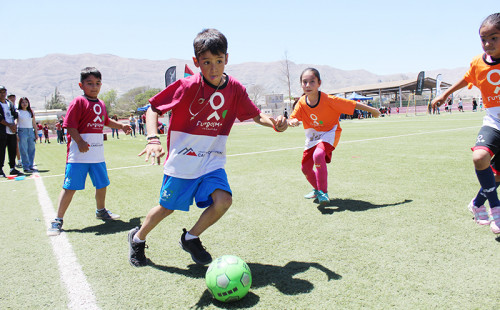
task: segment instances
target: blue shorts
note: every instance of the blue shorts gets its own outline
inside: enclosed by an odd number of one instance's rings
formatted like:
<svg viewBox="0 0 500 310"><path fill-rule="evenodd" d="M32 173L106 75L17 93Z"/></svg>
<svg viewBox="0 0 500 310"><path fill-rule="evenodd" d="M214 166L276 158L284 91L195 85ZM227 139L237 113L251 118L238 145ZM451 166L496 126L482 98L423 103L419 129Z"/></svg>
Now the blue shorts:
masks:
<svg viewBox="0 0 500 310"><path fill-rule="evenodd" d="M64 189L75 190L83 190L85 187L85 185L87 174L89 175L93 184L96 189L100 189L108 186L110 183L108 176L105 161L100 163L67 163L66 166L65 177L63 187Z"/></svg>
<svg viewBox="0 0 500 310"><path fill-rule="evenodd" d="M224 169L218 169L195 179L183 179L164 175L163 181L160 194L159 204L163 207L170 210L174 210L189 211L189 207L193 204L193 198L196 202L196 205L200 208L205 208L210 206L213 202L211 195L215 190L220 189L232 194L232 192L229 186L226 173Z"/></svg>

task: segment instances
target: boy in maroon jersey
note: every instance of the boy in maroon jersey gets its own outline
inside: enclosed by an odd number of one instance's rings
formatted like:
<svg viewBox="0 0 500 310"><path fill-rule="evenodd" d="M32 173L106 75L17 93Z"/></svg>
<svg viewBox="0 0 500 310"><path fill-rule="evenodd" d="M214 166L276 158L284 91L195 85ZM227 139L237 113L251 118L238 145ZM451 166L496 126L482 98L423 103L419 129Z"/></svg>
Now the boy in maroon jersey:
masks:
<svg viewBox="0 0 500 310"><path fill-rule="evenodd" d="M59 197L57 216L52 222L48 231L48 235L58 235L62 232L63 218L76 190L84 190L87 174L89 175L96 189L95 197L97 206L96 218L104 220L117 220L120 216L112 213L105 208L106 187L110 184L104 159L103 138L103 127L106 126L117 129L122 129L127 135L130 131L130 125L126 125L110 119L107 114L104 102L98 98L101 86L101 74L96 68L88 67L82 70L79 86L85 94L74 99L70 105L63 123L68 132L67 159L64 185Z"/></svg>

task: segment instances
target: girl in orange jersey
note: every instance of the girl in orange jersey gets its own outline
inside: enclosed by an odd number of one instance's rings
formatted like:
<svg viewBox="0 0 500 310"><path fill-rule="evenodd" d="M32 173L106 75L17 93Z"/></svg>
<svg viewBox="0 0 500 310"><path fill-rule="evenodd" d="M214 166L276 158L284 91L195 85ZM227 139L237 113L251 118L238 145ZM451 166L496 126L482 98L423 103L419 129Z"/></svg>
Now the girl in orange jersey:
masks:
<svg viewBox="0 0 500 310"><path fill-rule="evenodd" d="M480 36L484 53L475 57L472 61L469 69L463 78L453 85L441 95L435 98L432 102L433 106L439 106L454 92L466 86L474 85L480 89L486 110L486 114L483 120L483 124L477 137L476 144L472 149L473 153L473 161L477 177L481 187L477 195L469 203L468 208L473 215L475 222L481 225L489 225L493 233L500 234L500 203L496 190L500 181L499 173L500 169L500 55L500 13L496 13L487 17L482 23L479 29ZM488 200L490 208L488 212L484 204Z"/></svg>
<svg viewBox="0 0 500 310"><path fill-rule="evenodd" d="M305 146L302 162L302 171L311 185L313 186L313 191L305 196L305 198L318 198L320 205L328 205L330 201L328 194L328 174L326 164L331 162L331 158L332 152L337 145L340 138L341 130L339 123L340 114L347 114L352 115L355 109L363 110L373 114L374 117L379 117L380 113L377 109L358 102L329 95L318 90L321 85L320 74L317 69L311 68L306 68L299 77L304 94L297 102L288 122L290 126L298 126L302 120L306 135Z"/></svg>

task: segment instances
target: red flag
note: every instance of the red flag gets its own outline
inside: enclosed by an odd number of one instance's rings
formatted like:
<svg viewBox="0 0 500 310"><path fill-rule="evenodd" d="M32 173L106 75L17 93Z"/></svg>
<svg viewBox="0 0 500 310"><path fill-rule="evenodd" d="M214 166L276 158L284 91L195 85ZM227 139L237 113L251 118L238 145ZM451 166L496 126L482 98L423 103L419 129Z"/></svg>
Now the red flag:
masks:
<svg viewBox="0 0 500 310"><path fill-rule="evenodd" d="M194 75L193 71L187 66L187 65L186 63L185 68L184 77L186 77Z"/></svg>

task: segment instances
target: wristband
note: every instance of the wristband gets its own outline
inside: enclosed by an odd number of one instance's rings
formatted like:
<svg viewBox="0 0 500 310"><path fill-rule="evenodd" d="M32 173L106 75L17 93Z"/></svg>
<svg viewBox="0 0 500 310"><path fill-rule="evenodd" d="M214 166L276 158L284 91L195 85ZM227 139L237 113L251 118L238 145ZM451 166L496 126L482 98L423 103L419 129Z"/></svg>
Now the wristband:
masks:
<svg viewBox="0 0 500 310"><path fill-rule="evenodd" d="M149 140L158 139L159 141L160 138L159 137L155 135L156 136L151 136L147 137L148 142Z"/></svg>
<svg viewBox="0 0 500 310"><path fill-rule="evenodd" d="M158 140L152 140L154 141L150 141L145 145L161 145L161 142Z"/></svg>

